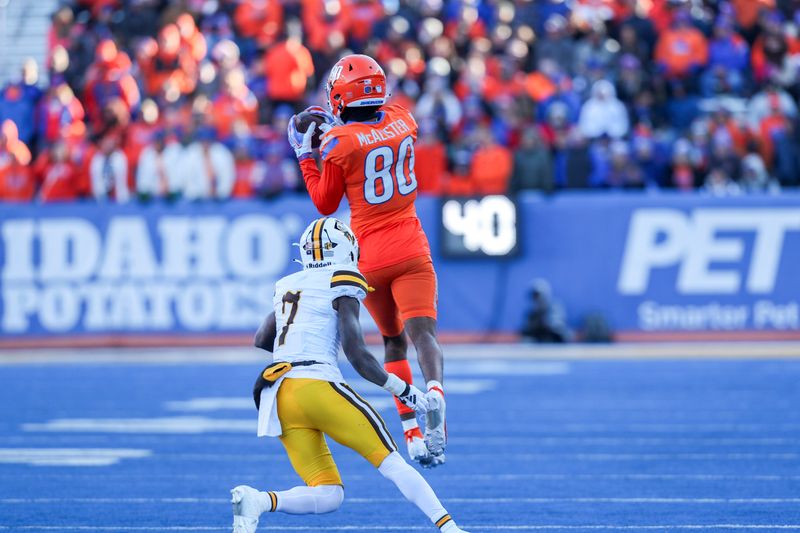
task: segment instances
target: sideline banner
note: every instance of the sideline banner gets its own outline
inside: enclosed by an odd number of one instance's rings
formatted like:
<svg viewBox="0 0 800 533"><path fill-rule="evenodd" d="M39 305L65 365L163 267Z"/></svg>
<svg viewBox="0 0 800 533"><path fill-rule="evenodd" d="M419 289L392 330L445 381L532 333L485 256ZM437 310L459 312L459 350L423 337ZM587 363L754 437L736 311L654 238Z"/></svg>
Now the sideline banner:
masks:
<svg viewBox="0 0 800 533"><path fill-rule="evenodd" d="M715 198L696 195L600 193L518 197L514 203L497 198L486 202L449 202L431 198L419 198L418 210L431 243L439 279L440 329L447 332L516 332L529 305L529 286L535 277L549 280L555 297L564 304L570 323L577 326L588 313L601 312L616 330L646 333L673 332L800 332L800 194ZM224 203L124 205L70 204L41 206L0 204L0 337L7 340L100 335L198 335L253 332L269 308L275 280L297 268L292 244L309 221L318 215L307 198L293 197L274 202L234 201ZM479 232L481 241L464 241L467 252L482 246L492 257L451 254L444 258L439 252L460 246L453 238L472 238ZM508 205L514 208L513 216L491 210ZM455 226L469 229L455 236L446 230Z"/></svg>
<svg viewBox="0 0 800 533"><path fill-rule="evenodd" d="M89 204L33 206L2 206L0 261L1 328L3 336L103 333L193 333L254 331L270 305L274 281L291 270L291 245L313 215L313 207L304 201L287 200L276 203L240 203L113 206Z"/></svg>
<svg viewBox="0 0 800 533"><path fill-rule="evenodd" d="M526 198L521 204L523 259L495 266L499 293L504 295L498 327L520 325L520 310L527 302L526 289L532 278L542 277L551 283L555 297L564 303L570 322L576 326L587 313L597 312L607 317L615 331L656 332L800 331L800 194L719 198L698 195L605 193L592 195L561 195L552 199ZM444 286L441 294L451 294Z"/></svg>

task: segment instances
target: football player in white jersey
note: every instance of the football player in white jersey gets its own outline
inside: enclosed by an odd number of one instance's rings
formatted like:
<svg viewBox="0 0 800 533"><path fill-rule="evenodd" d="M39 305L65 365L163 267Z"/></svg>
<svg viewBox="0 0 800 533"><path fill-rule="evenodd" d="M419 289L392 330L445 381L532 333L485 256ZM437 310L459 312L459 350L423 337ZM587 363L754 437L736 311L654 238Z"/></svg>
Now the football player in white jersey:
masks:
<svg viewBox="0 0 800 533"><path fill-rule="evenodd" d="M307 485L283 491L261 491L243 484L231 490L234 518L233 533L254 533L261 513L316 514L336 511L345 497L342 481L325 439L325 435L360 454L398 487L402 494L422 511L441 532L464 533L455 523L424 478L402 458L381 416L345 382L338 365L338 352L341 345L348 360L363 378L384 388L417 412L424 413L428 407L424 393L392 374L388 374L366 348L359 321L360 303L371 289L358 269L358 244L348 225L334 218L325 217L313 221L304 232L299 243L303 270L277 281L273 302L274 312L267 317L256 335L255 346L273 352L273 362L264 369L256 382L253 393L259 412L258 435L279 437L296 472Z"/></svg>

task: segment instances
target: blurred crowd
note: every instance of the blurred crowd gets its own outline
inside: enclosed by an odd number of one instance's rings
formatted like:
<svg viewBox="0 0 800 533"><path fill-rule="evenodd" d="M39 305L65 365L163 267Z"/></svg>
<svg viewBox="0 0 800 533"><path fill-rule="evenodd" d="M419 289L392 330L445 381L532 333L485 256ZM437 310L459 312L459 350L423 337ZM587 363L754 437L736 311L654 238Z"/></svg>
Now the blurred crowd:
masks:
<svg viewBox="0 0 800 533"><path fill-rule="evenodd" d="M800 86L800 0L190 0L70 0L53 13L45 65L28 61L0 91L0 199L19 201L68 201L85 197L118 202L149 198L188 199L273 196L303 189L302 179L284 135L289 117L307 105L324 103L324 83L329 67L347 51L371 54L385 67L393 100L412 109L420 126L415 168L421 192L432 194L486 194L597 188L698 190L719 196L759 191L773 192L800 184L800 126L797 104Z"/></svg>

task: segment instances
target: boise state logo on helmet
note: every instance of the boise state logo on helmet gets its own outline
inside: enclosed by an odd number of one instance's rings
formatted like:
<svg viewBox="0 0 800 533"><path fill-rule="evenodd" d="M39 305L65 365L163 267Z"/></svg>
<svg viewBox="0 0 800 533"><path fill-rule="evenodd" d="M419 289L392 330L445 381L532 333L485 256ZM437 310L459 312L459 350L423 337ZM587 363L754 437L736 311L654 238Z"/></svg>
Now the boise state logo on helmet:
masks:
<svg viewBox="0 0 800 533"><path fill-rule="evenodd" d="M324 217L312 221L305 230L298 244L301 250L301 262L305 268L321 268L333 265L342 265L357 266L359 255L358 243L352 231L347 224L335 218L329 217Z"/></svg>
<svg viewBox="0 0 800 533"><path fill-rule="evenodd" d="M326 86L326 91L328 99L328 106L332 114L338 118L343 110L347 107L381 106L385 104L387 94L385 73L378 63L371 57L360 54L350 54L339 60L331 69Z"/></svg>

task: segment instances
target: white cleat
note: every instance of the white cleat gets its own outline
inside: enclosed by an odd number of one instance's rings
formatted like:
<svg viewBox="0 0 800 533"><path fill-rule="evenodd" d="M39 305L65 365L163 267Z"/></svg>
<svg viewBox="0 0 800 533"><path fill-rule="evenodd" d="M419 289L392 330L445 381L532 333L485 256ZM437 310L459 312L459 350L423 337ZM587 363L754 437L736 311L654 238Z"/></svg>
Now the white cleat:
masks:
<svg viewBox="0 0 800 533"><path fill-rule="evenodd" d="M423 435L418 426L404 432L404 435L407 446L409 456L412 461L420 462L422 465L424 461L430 461L431 456L425 444Z"/></svg>
<svg viewBox="0 0 800 533"><path fill-rule="evenodd" d="M428 455L428 457L419 461L421 466L426 469L431 469L444 464L446 462L446 458L444 454L437 456Z"/></svg>
<svg viewBox="0 0 800 533"><path fill-rule="evenodd" d="M261 515L264 509L262 501L264 496L257 489L244 485L240 485L231 490L231 499L233 514L233 533L255 533Z"/></svg>
<svg viewBox="0 0 800 533"><path fill-rule="evenodd" d="M443 394L438 390L431 389L425 394L429 407L426 416L426 429L424 438L426 446L432 456L439 456L443 455L445 450L447 441L445 417L446 404Z"/></svg>

